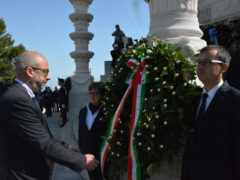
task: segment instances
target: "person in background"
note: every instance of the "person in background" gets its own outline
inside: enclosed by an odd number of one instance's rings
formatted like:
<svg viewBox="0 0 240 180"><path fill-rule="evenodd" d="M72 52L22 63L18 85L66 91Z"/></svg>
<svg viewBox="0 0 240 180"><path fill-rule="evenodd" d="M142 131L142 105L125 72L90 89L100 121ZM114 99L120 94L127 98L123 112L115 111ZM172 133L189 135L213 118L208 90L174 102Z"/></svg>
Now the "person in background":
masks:
<svg viewBox="0 0 240 180"><path fill-rule="evenodd" d="M231 63L225 77L224 77L230 85L240 90L240 79L239 81L240 73L240 30L239 21L237 20L231 20L229 24L229 29L231 33L229 40L229 51L232 58L231 61Z"/></svg>
<svg viewBox="0 0 240 180"><path fill-rule="evenodd" d="M62 124L61 123L60 127L64 127L67 122L67 117L68 101L68 93L66 87L64 85L64 79L58 78L58 85L60 86L59 95L59 103L61 112Z"/></svg>
<svg viewBox="0 0 240 180"><path fill-rule="evenodd" d="M120 51L124 48L123 37L125 37L125 35L123 31L121 30L119 25L118 24L115 26L116 30L112 33L112 36L115 36L114 44L117 43L118 45L118 47Z"/></svg>
<svg viewBox="0 0 240 180"><path fill-rule="evenodd" d="M46 83L51 79L48 67L48 62L44 56L34 51L26 51L16 59L16 77L14 81L3 93L0 97L0 178L2 180L51 180L54 162L66 166L79 173L84 169L93 170L98 166L99 162L95 159L93 155L89 154L82 155L79 150L69 145L63 141L55 139L52 135L48 127L46 119L42 114L34 93L39 93Z"/></svg>
<svg viewBox="0 0 240 180"><path fill-rule="evenodd" d="M114 49L110 51L112 58L112 64L111 64L113 68L115 67L117 59L118 59L121 54L121 50L120 52L119 47L117 43L116 42L113 46Z"/></svg>
<svg viewBox="0 0 240 180"><path fill-rule="evenodd" d="M80 110L79 115L79 120L78 139L79 149L80 149L82 153L86 154L90 153L94 155L97 160L101 159L100 158L100 148L102 141L101 135L102 137L106 131L107 127L107 126L102 119L103 114L102 113L103 106L101 102L105 89L102 82L94 82L89 85L88 89L88 93L90 100L90 101L85 107ZM89 174L90 180L102 180L103 178L102 176L100 166L93 171L89 172Z"/></svg>
<svg viewBox="0 0 240 180"><path fill-rule="evenodd" d="M223 80L223 75L228 69L231 57L226 49L221 46L211 45L201 49L198 59L197 72L198 77L204 86L202 92L202 94L196 102L194 109L194 113L192 122L192 126L185 151L183 160L182 175L181 180L240 180L240 99L240 91L230 86L225 82Z"/></svg>
<svg viewBox="0 0 240 180"><path fill-rule="evenodd" d="M43 92L43 98L44 106L46 109L46 116L48 117L52 117L52 108L53 104L52 91L50 87L46 86L44 91Z"/></svg>
<svg viewBox="0 0 240 180"><path fill-rule="evenodd" d="M134 45L133 41L131 37L130 36L127 40L126 48L128 48L130 46L134 46Z"/></svg>

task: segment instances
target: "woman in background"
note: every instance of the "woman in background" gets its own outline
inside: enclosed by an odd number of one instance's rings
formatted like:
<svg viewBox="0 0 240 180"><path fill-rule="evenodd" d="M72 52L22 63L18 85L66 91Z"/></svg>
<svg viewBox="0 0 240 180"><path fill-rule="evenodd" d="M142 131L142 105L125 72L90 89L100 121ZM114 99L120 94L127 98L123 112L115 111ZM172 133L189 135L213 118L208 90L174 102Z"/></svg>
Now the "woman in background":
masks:
<svg viewBox="0 0 240 180"><path fill-rule="evenodd" d="M97 160L100 160L100 145L101 147L102 140L101 136L106 135L104 134L107 127L107 126L102 119L102 110L103 106L101 102L105 89L102 82L94 82L89 85L88 89L88 93L90 100L90 101L85 107L80 110L79 117L78 141L80 151L84 154L93 154ZM89 174L90 180L101 180L103 179L100 166L98 166L94 171L90 171L88 172Z"/></svg>

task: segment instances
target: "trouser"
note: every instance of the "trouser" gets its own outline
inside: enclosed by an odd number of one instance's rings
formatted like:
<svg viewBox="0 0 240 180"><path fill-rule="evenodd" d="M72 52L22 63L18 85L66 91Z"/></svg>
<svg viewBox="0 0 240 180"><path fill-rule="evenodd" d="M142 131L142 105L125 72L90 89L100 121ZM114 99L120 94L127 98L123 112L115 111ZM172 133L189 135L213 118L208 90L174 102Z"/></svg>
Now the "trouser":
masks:
<svg viewBox="0 0 240 180"><path fill-rule="evenodd" d="M62 125L66 124L67 120L67 113L66 115L67 111L66 113L66 108L61 108L61 115L62 121Z"/></svg>

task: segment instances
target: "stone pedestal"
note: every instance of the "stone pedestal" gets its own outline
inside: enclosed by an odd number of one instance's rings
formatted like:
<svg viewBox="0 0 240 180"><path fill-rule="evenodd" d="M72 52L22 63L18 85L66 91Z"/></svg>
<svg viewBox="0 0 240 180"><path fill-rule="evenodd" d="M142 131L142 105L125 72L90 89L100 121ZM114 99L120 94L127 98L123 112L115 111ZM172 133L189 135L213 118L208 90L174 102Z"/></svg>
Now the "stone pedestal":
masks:
<svg viewBox="0 0 240 180"><path fill-rule="evenodd" d="M203 34L199 27L199 24L197 14L198 4L198 0L144 0L149 3L150 15L151 20L150 21L150 27L148 37L150 40L157 36L163 41L167 41L172 44L177 44L182 47L182 51L186 56L191 57L197 53L202 47L206 46L206 42L200 39Z"/></svg>

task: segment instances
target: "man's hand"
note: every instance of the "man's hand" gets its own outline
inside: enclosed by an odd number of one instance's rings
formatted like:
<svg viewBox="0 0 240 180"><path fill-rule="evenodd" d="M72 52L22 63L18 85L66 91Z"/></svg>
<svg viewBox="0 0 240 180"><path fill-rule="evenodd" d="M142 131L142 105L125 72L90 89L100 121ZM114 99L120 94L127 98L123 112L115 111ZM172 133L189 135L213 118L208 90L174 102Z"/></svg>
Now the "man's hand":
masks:
<svg viewBox="0 0 240 180"><path fill-rule="evenodd" d="M92 171L93 170L98 166L99 162L99 161L95 159L95 157L91 154L85 154L86 160L86 165L85 167L88 171Z"/></svg>

